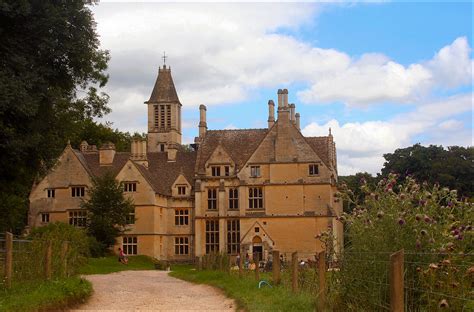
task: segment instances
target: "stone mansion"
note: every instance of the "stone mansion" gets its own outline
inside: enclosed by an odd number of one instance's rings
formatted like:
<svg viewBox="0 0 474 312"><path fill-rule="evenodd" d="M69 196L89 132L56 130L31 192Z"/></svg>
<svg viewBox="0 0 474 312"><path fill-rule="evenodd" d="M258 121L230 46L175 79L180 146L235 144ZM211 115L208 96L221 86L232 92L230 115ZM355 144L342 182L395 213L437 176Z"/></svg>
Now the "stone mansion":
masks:
<svg viewBox="0 0 474 312"><path fill-rule="evenodd" d="M342 211L342 204L335 199L337 176L336 150L332 135L320 137L304 137L300 130L300 116L295 111L295 104L288 104L288 90L278 90L277 108L272 99L268 103L268 127L263 129L207 130L206 107L200 104L199 135L190 149L181 146L181 106L170 71L165 64L159 71L150 99L144 103L148 106L148 133L146 141L132 141L130 152L116 152L113 144L106 144L99 148L84 141L77 150L67 145L53 169L41 180L34 185L30 194L29 226L33 227L59 221L82 227L86 224L87 213L80 208L81 201L87 198L92 178L110 170L123 185L125 195L133 198L135 211L124 235L118 238L116 248L122 247L127 254L141 254L164 260L187 261L211 252L224 252L234 256L239 252L255 258L266 259L273 249L285 253L296 251L308 257L323 248L316 235L330 228L335 236L336 249L342 245L342 225L336 218Z"/></svg>

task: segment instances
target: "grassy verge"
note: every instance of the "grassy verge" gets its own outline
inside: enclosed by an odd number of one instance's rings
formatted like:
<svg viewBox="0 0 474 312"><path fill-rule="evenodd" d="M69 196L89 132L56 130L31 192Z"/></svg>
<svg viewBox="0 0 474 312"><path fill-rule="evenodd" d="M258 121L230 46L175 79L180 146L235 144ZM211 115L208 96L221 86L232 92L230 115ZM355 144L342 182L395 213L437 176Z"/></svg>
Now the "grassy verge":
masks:
<svg viewBox="0 0 474 312"><path fill-rule="evenodd" d="M260 289L258 287L258 283L252 274L240 278L237 273L228 274L223 272L215 271L198 271L193 269L189 266L172 266L171 276L196 283L201 283L211 285L222 289L228 297L235 299L239 307L248 311L314 311L315 307L315 300L309 295L304 293L294 294L289 290L281 286L277 286L272 288L265 286ZM268 280L264 274L261 279Z"/></svg>
<svg viewBox="0 0 474 312"><path fill-rule="evenodd" d="M70 277L72 278L48 281L22 282L15 285L10 289L0 289L0 311L41 311L62 310L84 301L92 294L92 285L87 281L77 277Z"/></svg>
<svg viewBox="0 0 474 312"><path fill-rule="evenodd" d="M154 269L154 264L151 258L146 256L133 256L128 258L128 264L126 265L119 262L117 256L107 256L109 257L95 258L89 258L88 263L81 268L79 272L81 274L105 274L122 271L129 270L150 270Z"/></svg>

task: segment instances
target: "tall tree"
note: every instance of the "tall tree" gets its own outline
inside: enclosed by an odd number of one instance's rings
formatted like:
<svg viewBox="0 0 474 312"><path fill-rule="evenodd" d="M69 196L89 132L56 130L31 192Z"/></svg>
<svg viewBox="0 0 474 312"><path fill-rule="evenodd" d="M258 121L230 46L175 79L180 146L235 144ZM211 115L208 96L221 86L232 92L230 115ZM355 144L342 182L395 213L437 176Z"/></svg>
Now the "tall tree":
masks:
<svg viewBox="0 0 474 312"><path fill-rule="evenodd" d="M90 8L96 1L84 0L54 1L50 0L0 0L0 207L0 232L7 229L19 232L25 224L27 207L27 197L35 176L48 169L65 145L68 138L74 131L75 123L86 118L99 117L108 112L107 104L108 96L98 90L106 84L108 77L105 72L109 57L107 51L101 50L95 28L95 23Z"/></svg>
<svg viewBox="0 0 474 312"><path fill-rule="evenodd" d="M116 237L124 232L125 226L128 222L130 215L134 210L134 205L131 199L124 197L123 192L122 185L115 179L113 174L107 171L103 176L93 179L93 184L89 192L90 199L81 203L81 207L88 210L88 222L87 226L89 234L95 238L100 243L104 250L103 251L114 245Z"/></svg>

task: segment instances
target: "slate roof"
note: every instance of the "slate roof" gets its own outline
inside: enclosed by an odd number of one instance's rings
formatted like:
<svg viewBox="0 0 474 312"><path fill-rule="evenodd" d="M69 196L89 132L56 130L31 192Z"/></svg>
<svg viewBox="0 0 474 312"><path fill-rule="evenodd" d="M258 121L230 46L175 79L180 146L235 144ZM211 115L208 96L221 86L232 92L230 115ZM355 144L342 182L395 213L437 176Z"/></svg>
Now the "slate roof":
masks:
<svg viewBox="0 0 474 312"><path fill-rule="evenodd" d="M305 137L306 140L316 153L321 159L326 166L328 166L330 162L329 160L328 139L330 139L326 136L324 137Z"/></svg>
<svg viewBox="0 0 474 312"><path fill-rule="evenodd" d="M175 87L171 74L171 70L164 65L163 68L159 68L159 73L157 78L149 100L145 103L175 102L180 103Z"/></svg>
<svg viewBox="0 0 474 312"><path fill-rule="evenodd" d="M237 130L208 130L204 138L199 147L195 170L199 173L205 171L205 164L215 149L219 144L223 147L235 163L239 171L244 166L246 162L257 148L268 132L268 129L239 129Z"/></svg>
<svg viewBox="0 0 474 312"><path fill-rule="evenodd" d="M87 168L94 177L101 176L109 170L114 176L118 174L130 157L130 153L126 152L116 152L113 161L112 165L99 166L99 152L87 153L81 153L80 151L74 150L79 159L83 162L82 159L86 162Z"/></svg>

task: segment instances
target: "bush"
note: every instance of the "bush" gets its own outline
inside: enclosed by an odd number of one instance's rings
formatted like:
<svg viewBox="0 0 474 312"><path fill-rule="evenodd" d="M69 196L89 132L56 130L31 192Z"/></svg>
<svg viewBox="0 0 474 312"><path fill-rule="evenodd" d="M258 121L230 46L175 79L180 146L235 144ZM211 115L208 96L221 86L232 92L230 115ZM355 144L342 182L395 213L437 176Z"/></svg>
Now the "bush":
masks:
<svg viewBox="0 0 474 312"><path fill-rule="evenodd" d="M341 294L345 303L352 302L359 309L371 309L385 305L388 299L388 271L390 254L401 249L405 249L405 288L409 282L406 298L408 306L415 310L420 307L436 309L443 304L442 300L447 298L451 309L463 309L463 300L449 299L453 292L459 297L468 298L467 290L469 277L469 268L472 264L472 252L474 248L473 229L474 211L472 202L458 200L456 191L435 185L431 187L426 184L419 184L409 176L402 184L396 185L397 176L391 173L388 178L381 180L375 188L368 186L363 179L361 189L365 194L363 202L358 204L352 191L343 186L340 197L354 205L353 212L341 216L347 231L347 244L342 259L342 266L339 276L341 283ZM440 296L430 296L429 293L440 293Z"/></svg>

